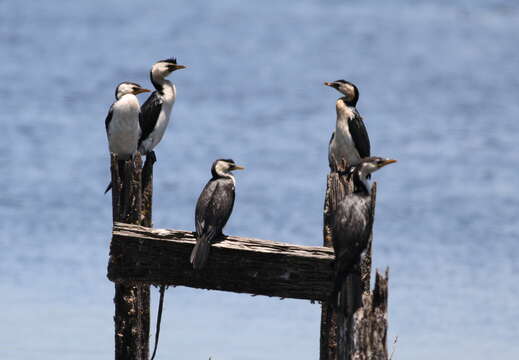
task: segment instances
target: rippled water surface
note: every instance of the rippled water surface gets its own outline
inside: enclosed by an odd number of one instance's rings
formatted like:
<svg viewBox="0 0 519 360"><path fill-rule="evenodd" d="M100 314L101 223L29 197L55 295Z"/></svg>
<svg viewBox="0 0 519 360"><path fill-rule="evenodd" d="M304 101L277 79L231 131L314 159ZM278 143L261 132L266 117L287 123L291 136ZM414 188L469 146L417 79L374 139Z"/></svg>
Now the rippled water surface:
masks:
<svg viewBox="0 0 519 360"><path fill-rule="evenodd" d="M374 250L376 268L390 267L390 337L399 336L394 359L510 359L519 357L518 224L519 198L517 177L519 117L517 65L519 61L519 6L509 1L400 1L396 2L302 1L135 2L90 0L82 2L0 0L0 98L2 123L0 197L0 359L88 359L113 357L113 285L105 278L111 225L111 197L102 195L109 176L104 119L117 83L126 79L149 86L148 69L154 61L174 55L190 69L173 74L178 93L172 124L157 151L154 226L193 229L194 202L209 176L209 166L216 157L231 157L248 168L237 176L237 202L226 233L312 245L322 243L322 207L327 169L327 143L335 122L334 101L339 95L321 83L343 77L359 85L361 96L358 108L365 118L375 154L397 158L400 162L374 175L379 184ZM159 356L164 359L316 359L318 355L320 306L308 302L176 288L168 290Z"/></svg>

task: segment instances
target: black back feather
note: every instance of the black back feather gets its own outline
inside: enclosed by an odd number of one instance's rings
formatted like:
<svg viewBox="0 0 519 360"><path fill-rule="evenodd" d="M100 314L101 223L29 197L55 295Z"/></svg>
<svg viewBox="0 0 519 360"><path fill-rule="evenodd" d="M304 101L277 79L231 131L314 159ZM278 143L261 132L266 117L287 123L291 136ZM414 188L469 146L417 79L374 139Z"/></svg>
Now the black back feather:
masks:
<svg viewBox="0 0 519 360"><path fill-rule="evenodd" d="M157 123L159 115L160 114L163 102L157 91L154 91L148 98L145 102L141 107L141 112L139 120L140 126L142 131L141 136L139 140L139 146L152 133Z"/></svg>

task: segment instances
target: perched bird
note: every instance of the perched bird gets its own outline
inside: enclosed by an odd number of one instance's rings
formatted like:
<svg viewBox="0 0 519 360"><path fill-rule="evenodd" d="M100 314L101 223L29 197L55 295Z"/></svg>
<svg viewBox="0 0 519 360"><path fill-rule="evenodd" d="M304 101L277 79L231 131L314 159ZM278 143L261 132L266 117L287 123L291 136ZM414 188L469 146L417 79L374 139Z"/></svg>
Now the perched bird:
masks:
<svg viewBox="0 0 519 360"><path fill-rule="evenodd" d="M139 122L140 110L140 106L139 101L136 95L145 92L150 92L150 90L143 88L138 84L131 82L123 82L117 86L115 94L116 100L111 106L105 121L105 125L109 144L109 151L117 155L119 160L122 161L130 159L138 149L138 144L141 133ZM110 190L112 184L110 183L104 193Z"/></svg>
<svg viewBox="0 0 519 360"><path fill-rule="evenodd" d="M331 221L333 234L333 245L335 253L336 265L336 283L334 296L336 296L344 277L351 269L352 264L357 263L362 253L367 246L372 228L372 213L373 207L368 178L370 174L389 164L397 162L395 160L378 157L372 157L364 159L358 164L351 169L350 175L354 185L354 189L352 194L346 195L344 199L339 202L335 210Z"/></svg>
<svg viewBox="0 0 519 360"><path fill-rule="evenodd" d="M235 164L234 160L228 159L217 159L212 166L212 178L206 185L200 195L196 206L195 219L197 238L196 244L191 253L190 261L195 270L203 268L208 258L211 243L218 237L223 235L222 230L226 224L231 214L233 208L235 196L235 179L231 171L236 170L243 170L244 168Z"/></svg>
<svg viewBox="0 0 519 360"><path fill-rule="evenodd" d="M235 164L234 160L228 159L217 159L211 166L212 177L205 187L200 195L196 206L195 217L197 240L190 257L190 261L195 270L202 269L208 258L211 243L219 236L223 236L222 231L230 216L233 208L235 196L235 179L231 171L236 170L243 170L244 168ZM151 360L153 360L156 354L159 338L165 288L163 284L160 288L160 294L156 328L154 349Z"/></svg>
<svg viewBox="0 0 519 360"><path fill-rule="evenodd" d="M324 85L332 87L345 95L336 101L336 110L337 114L336 129L332 135L329 144L329 165L332 170L340 169L344 171L349 167L357 165L364 158L370 156L370 143L367 131L362 118L356 108L356 105L359 98L359 92L357 87L353 84L344 80L338 80L333 82L325 82Z"/></svg>
<svg viewBox="0 0 519 360"><path fill-rule="evenodd" d="M150 79L156 90L148 98L141 108L141 115L140 124L142 131L141 137L139 141L139 151L145 155L152 151L161 140L168 125L172 108L175 102L176 96L176 89L174 84L170 81L166 79L173 71L187 68L183 65L178 65L175 58L157 61L152 67L150 73Z"/></svg>

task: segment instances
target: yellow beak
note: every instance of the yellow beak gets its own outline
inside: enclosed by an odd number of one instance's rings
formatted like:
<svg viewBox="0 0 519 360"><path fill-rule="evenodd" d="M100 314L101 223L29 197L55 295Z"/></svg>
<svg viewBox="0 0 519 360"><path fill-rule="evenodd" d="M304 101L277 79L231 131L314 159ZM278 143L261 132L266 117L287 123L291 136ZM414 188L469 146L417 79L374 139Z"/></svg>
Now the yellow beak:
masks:
<svg viewBox="0 0 519 360"><path fill-rule="evenodd" d="M246 168L238 165L234 165L233 168L233 170L243 170Z"/></svg>
<svg viewBox="0 0 519 360"><path fill-rule="evenodd" d="M135 90L134 93L137 94L148 92L151 92L151 90L143 88L142 88Z"/></svg>
<svg viewBox="0 0 519 360"><path fill-rule="evenodd" d="M389 164L395 163L398 161L394 159L388 159L382 163L381 166L385 166Z"/></svg>

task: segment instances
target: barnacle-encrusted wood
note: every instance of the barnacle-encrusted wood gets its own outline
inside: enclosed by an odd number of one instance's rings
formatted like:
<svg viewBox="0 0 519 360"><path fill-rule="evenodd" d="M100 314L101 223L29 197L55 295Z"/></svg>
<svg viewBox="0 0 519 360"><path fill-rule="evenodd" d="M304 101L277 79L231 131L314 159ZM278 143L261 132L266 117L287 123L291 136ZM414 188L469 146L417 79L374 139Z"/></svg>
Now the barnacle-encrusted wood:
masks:
<svg viewBox="0 0 519 360"><path fill-rule="evenodd" d="M209 261L202 271L194 271L189 261L189 255L195 243L195 234L187 231L152 229L140 226L118 223L114 223L108 270L108 278L117 283L140 283L166 285L180 285L192 287L288 298L296 298L322 301L328 298L332 290L334 273L333 266L334 254L332 248L304 246L257 239L231 236L226 236L212 246Z"/></svg>

